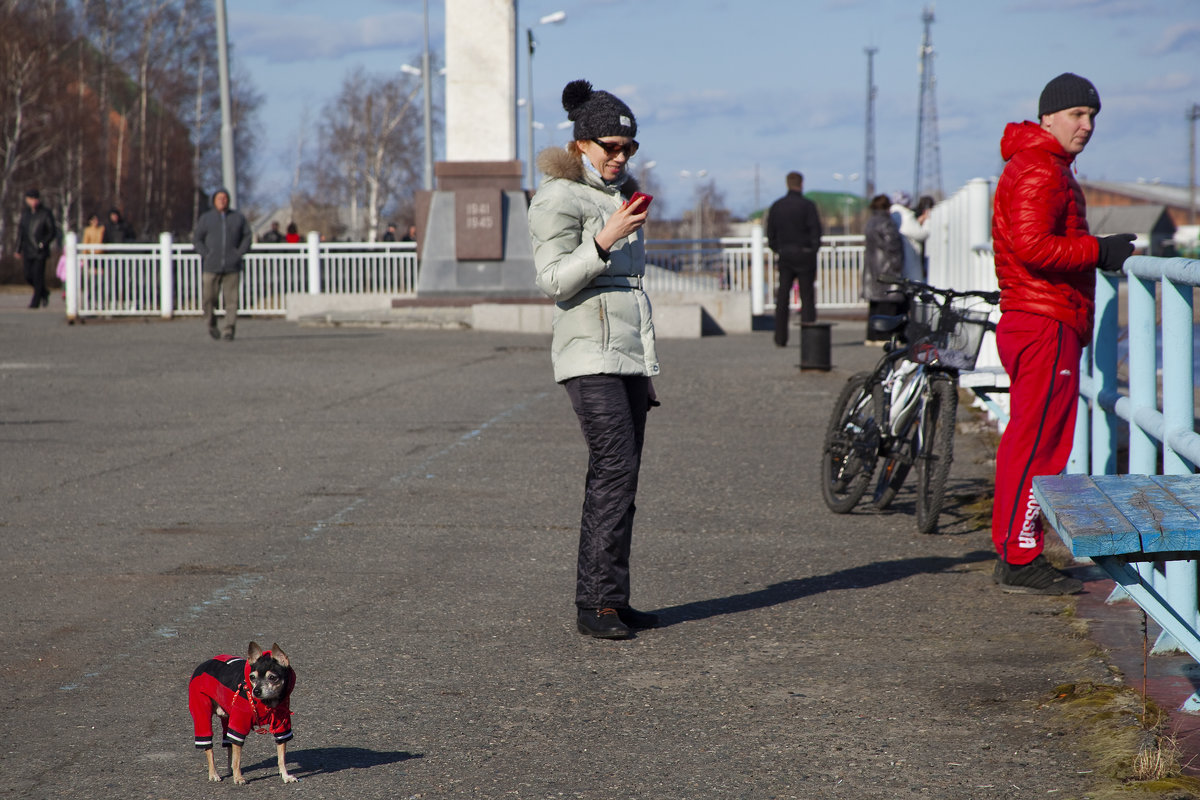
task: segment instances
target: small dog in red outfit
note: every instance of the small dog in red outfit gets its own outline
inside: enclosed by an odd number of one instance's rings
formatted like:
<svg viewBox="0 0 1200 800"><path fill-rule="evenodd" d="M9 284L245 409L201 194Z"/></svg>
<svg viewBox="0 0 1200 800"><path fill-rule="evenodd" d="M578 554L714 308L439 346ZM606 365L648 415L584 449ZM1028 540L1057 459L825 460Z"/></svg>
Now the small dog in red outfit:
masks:
<svg viewBox="0 0 1200 800"><path fill-rule="evenodd" d="M222 745L229 748L229 765L235 784L247 783L241 772L241 751L250 730L257 726L263 734L268 729L274 735L280 776L285 783L296 782L297 778L289 774L286 767L286 744L293 736L291 726L290 696L295 684L295 674L288 657L277 643L268 651L251 641L245 658L222 655L199 664L189 683L189 709L194 721L196 748L205 750L209 781L218 782L221 778L216 769L213 751L212 717L214 712L221 721L223 736Z"/></svg>

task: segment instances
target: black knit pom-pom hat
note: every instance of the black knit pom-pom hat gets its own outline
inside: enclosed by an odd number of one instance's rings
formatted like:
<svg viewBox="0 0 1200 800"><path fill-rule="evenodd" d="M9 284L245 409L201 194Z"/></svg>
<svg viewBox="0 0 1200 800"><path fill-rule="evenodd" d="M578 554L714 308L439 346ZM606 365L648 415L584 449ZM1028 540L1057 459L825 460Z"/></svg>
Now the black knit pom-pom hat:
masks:
<svg viewBox="0 0 1200 800"><path fill-rule="evenodd" d="M562 93L562 103L570 121L574 122L574 139L578 141L595 139L607 136L635 137L637 130L637 122L631 110L623 101L606 91L593 89L591 83L585 80L576 80L567 84Z"/></svg>

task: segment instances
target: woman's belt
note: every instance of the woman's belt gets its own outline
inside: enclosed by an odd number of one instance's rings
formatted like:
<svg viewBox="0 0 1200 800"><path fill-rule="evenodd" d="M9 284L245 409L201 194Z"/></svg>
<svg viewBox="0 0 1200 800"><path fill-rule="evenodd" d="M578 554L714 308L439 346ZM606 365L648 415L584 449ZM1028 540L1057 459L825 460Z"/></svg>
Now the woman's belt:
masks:
<svg viewBox="0 0 1200 800"><path fill-rule="evenodd" d="M614 276L602 275L594 279L588 284L587 288L617 288L638 289L642 289L642 276Z"/></svg>

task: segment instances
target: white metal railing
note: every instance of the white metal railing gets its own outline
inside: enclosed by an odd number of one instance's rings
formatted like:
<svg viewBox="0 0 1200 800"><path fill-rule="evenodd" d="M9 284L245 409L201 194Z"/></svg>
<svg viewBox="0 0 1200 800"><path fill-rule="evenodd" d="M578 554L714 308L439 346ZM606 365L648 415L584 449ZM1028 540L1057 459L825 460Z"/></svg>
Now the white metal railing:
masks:
<svg viewBox="0 0 1200 800"><path fill-rule="evenodd" d="M239 313L247 315L284 315L288 293L413 295L417 285L418 265L414 243L324 243L312 232L299 244L256 244L246 256L239 294ZM91 316L201 315L201 261L190 244L175 243L167 233L155 244L80 245L73 233L67 233L64 251L68 262L66 286L68 317ZM662 240L647 242L647 289L652 292L750 292L755 314L773 313L776 277L775 255L765 246L760 225L755 227L751 236L704 240ZM820 308L852 308L864 305L859 297L864 249L862 236L826 236L818 256L817 298ZM799 307L798 291L792 291L791 306Z"/></svg>
<svg viewBox="0 0 1200 800"><path fill-rule="evenodd" d="M927 281L935 286L963 291L993 291L998 289L991 240L991 218L992 214L990 184L985 179L973 179L962 188L932 209L927 225L930 232L925 244L928 266ZM999 378L1003 371L993 334L985 336L976 365L976 372L984 378L989 373ZM989 410L994 416L1006 418L1008 401L1007 395L990 398ZM999 309L992 311L992 322L999 320Z"/></svg>
<svg viewBox="0 0 1200 800"><path fill-rule="evenodd" d="M1129 474L1193 475L1200 464L1200 436L1195 429L1194 321L1193 292L1200 283L1200 260L1135 256L1127 260L1120 274L1101 273L1097 281L1095 326L1092 345L1084 355L1081 370L1081 401L1070 472L1116 475L1118 419L1129 425ZM1135 564L1139 586L1131 593L1114 592L1114 598L1126 594L1139 602L1164 629L1153 652L1166 652L1184 649L1200 661L1200 601L1200 565L1194 559ZM1128 395L1118 391L1118 286L1127 277ZM1200 696L1193 695L1186 709L1200 711ZM1158 322L1156 287L1161 298L1161 329ZM1166 618L1158 618L1155 607L1169 609ZM1157 366L1161 352L1161 376ZM1142 591L1149 593L1143 602Z"/></svg>
<svg viewBox="0 0 1200 800"><path fill-rule="evenodd" d="M175 244L167 233L156 244L80 245L74 233L65 235L67 317L83 316L196 315L202 314L201 259L190 244ZM312 232L306 241L294 244L257 244L245 257L239 293L239 313L247 315L281 315L286 313L286 297L288 293L335 294L360 293L415 294L417 275L416 245L410 242L324 243Z"/></svg>
<svg viewBox="0 0 1200 800"><path fill-rule="evenodd" d="M754 226L752 236L702 240L652 240L647 243L647 290L652 293L656 291L726 291L751 293L753 314L773 313L778 275L774 253L765 245L761 226ZM829 309L866 307L860 293L865 248L863 235L824 236L818 253L817 292L817 308ZM794 310L799 308L799 291L793 288L790 305Z"/></svg>

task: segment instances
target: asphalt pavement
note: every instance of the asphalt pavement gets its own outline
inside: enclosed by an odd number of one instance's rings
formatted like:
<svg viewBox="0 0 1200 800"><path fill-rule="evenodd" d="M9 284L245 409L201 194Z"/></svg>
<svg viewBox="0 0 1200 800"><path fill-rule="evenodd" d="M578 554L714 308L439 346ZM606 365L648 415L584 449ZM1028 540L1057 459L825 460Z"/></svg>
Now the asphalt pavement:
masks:
<svg viewBox="0 0 1200 800"><path fill-rule="evenodd" d="M23 310L13 301L0 308L0 565L6 591L0 623L0 795L7 797L213 798L248 791L259 797L374 798L1031 798L1086 796L1095 766L1043 705L1057 683L1109 679L1107 666L1064 614L1071 601L1001 594L991 583L991 543L979 517L990 496L991 440L964 410L943 528L937 535L916 534L908 488L887 513L831 514L820 500L818 454L831 403L850 372L870 365L879 351L861 345L861 322L835 324L832 372L799 371L797 346L778 350L767 333L661 341L660 407L650 413L632 560L634 605L661 614L664 625L622 642L590 640L575 632L572 602L576 540L586 452L565 392L552 381L548 335L302 326L278 320L242 320L236 342L211 341L199 320L65 322L59 312ZM196 664L219 653L242 654L250 640L283 646L298 671L289 765L300 784L279 782L270 736L250 736L244 761L250 787L206 783L203 755L194 749L185 686Z"/></svg>

